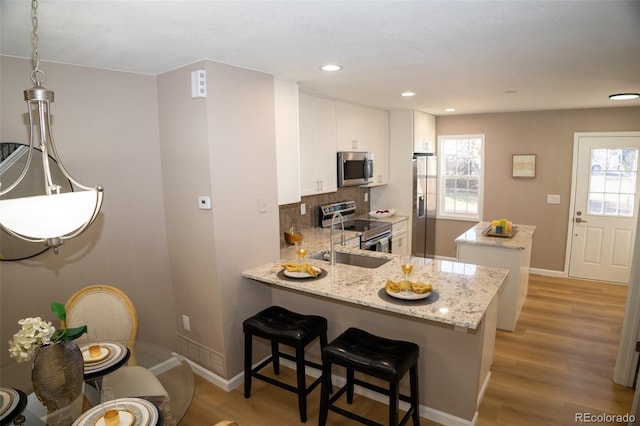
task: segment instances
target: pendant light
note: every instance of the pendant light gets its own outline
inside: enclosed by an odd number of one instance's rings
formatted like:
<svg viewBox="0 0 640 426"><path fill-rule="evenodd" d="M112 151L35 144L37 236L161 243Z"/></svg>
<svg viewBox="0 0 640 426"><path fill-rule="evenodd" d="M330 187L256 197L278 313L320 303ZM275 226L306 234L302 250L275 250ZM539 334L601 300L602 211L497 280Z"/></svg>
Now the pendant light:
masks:
<svg viewBox="0 0 640 426"><path fill-rule="evenodd" d="M50 105L54 100L54 92L42 86L46 78L44 72L39 69L37 0L33 0L31 4L33 51L33 69L30 77L35 86L24 91L24 98L28 106L29 128L29 149L25 165L18 177L14 182L6 186L0 181L0 197L10 192L24 179L31 162L33 153L37 148L41 151L44 178L42 195L9 199L0 199L0 227L10 235L21 240L37 243L43 243L58 253L58 248L65 240L76 237L86 230L95 220L101 208L103 199L103 189L101 185L90 187L82 184L73 178L64 166L56 150L50 125ZM66 193L61 191L61 185L52 180L51 166L57 167L76 189ZM50 157L56 161L51 162Z"/></svg>

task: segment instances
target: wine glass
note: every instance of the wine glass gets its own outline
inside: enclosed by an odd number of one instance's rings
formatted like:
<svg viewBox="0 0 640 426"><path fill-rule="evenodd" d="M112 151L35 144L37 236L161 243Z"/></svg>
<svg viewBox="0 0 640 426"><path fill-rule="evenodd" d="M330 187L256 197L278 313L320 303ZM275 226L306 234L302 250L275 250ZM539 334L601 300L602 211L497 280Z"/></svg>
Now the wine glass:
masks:
<svg viewBox="0 0 640 426"><path fill-rule="evenodd" d="M408 283L408 277L411 273L413 269L413 261L411 256L402 256L400 260L401 260L401 267L403 274L404 272L405 279Z"/></svg>
<svg viewBox="0 0 640 426"><path fill-rule="evenodd" d="M113 389L109 387L103 387L101 391L101 400L103 420L105 425L110 426L115 426L119 424L119 414L117 400L115 397Z"/></svg>
<svg viewBox="0 0 640 426"><path fill-rule="evenodd" d="M305 242L303 241L299 241L295 242L296 253L299 260L299 263L302 263L307 253L307 246Z"/></svg>

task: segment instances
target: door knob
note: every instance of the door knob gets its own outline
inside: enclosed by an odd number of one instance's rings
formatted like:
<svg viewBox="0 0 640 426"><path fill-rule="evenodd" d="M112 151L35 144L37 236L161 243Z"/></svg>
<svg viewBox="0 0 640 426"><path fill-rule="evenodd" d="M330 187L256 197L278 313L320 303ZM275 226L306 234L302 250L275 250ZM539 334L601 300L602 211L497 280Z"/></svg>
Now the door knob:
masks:
<svg viewBox="0 0 640 426"><path fill-rule="evenodd" d="M583 218L577 217L579 218L575 218L575 222L578 223L585 223L588 221L581 219Z"/></svg>

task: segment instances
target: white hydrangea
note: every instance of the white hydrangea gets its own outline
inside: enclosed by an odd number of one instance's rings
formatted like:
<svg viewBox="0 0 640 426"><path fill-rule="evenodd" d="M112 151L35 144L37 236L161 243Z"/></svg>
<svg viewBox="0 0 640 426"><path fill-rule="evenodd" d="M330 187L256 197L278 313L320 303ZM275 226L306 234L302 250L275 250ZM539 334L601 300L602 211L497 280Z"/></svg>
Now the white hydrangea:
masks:
<svg viewBox="0 0 640 426"><path fill-rule="evenodd" d="M18 362L22 362L31 360L35 354L36 349L43 345L51 344L51 338L56 331L51 322L45 321L38 317L34 318L27 318L19 320L17 324L21 325L21 329L17 332L9 342L9 350L10 356Z"/></svg>

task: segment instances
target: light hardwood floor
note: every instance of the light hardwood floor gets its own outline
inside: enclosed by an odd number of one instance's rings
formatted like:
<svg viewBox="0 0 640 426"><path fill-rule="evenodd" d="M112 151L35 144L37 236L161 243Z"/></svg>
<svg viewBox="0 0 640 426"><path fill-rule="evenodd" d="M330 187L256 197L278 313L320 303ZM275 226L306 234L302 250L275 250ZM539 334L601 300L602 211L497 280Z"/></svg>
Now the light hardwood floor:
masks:
<svg viewBox="0 0 640 426"><path fill-rule="evenodd" d="M576 425L575 413L606 414L624 414L630 412L634 390L613 383L611 379L621 331L627 287L611 284L531 275L528 295L515 332L497 331L496 348L491 380L479 410L478 426L553 426ZM186 426L207 426L223 419L237 420L240 426L286 426L299 424L296 395L254 379L251 399L244 399L242 386L228 393L197 377L195 398L181 425ZM386 421L387 405L356 395L352 409L381 423ZM318 419L319 389L315 389L309 396L308 424L315 425ZM328 426L353 425L357 423L330 412ZM294 373L284 367L281 374L293 381ZM421 426L438 424L422 418Z"/></svg>

